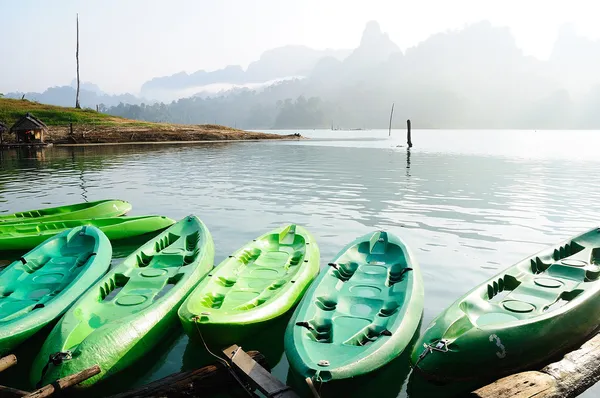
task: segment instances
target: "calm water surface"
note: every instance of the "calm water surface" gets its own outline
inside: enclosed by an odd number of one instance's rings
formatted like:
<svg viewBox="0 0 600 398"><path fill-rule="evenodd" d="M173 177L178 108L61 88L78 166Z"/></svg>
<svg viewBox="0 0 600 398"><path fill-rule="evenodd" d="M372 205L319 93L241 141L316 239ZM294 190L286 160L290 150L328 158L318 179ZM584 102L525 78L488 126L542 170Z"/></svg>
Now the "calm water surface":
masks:
<svg viewBox="0 0 600 398"><path fill-rule="evenodd" d="M597 156L600 132L582 131L413 131L414 148L407 152L403 131L393 131L390 139L386 131L298 131L312 140L286 142L207 144L192 146L115 146L70 148L51 148L41 151L0 151L0 213L106 198L119 198L133 203L131 215L160 214L179 219L193 212L208 225L216 244L216 264L247 241L284 223L298 223L309 229L318 241L324 265L350 240L375 229L386 229L402 237L413 249L421 265L425 283L425 306L422 329L440 312L468 290L521 259L551 244L600 224L600 162ZM121 377L120 386L135 386L199 364L202 349L191 345L180 330L164 342L140 368ZM450 389L425 385L410 374L405 354L380 373L361 384L378 388L378 395L412 397L450 395ZM293 383L283 351L282 339L284 322L282 326L257 341L245 343L243 348L264 350L278 378ZM116 255L123 257L141 243L137 242L117 246ZM600 393L598 386L583 394L590 397ZM27 349L36 351L33 342Z"/></svg>

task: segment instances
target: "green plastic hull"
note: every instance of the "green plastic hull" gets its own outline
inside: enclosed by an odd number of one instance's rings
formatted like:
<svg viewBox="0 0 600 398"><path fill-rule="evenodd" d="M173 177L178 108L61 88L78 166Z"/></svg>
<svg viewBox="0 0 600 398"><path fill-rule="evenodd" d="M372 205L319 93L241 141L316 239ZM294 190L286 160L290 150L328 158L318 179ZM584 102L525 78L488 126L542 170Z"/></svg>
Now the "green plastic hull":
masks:
<svg viewBox="0 0 600 398"><path fill-rule="evenodd" d="M4 215L0 215L0 223L44 221L69 220L120 216L130 211L132 207L130 203L119 200L99 200L101 201L87 202L44 209L32 210Z"/></svg>
<svg viewBox="0 0 600 398"><path fill-rule="evenodd" d="M189 216L178 222L134 252L111 271L77 301L53 329L32 365L31 382L45 384L97 364L101 367L101 373L81 383L78 387L87 387L133 365L156 346L170 331L172 327L177 326L177 310L188 294L213 267L214 247L212 238L206 226L195 216ZM72 354L72 358L57 364L49 362L49 356L59 352Z"/></svg>
<svg viewBox="0 0 600 398"><path fill-rule="evenodd" d="M91 225L100 229L111 241L129 238L165 229L176 222L172 219L162 216L142 216L138 217L120 217L57 221L0 224L0 250L26 250L36 246L45 240L67 229L85 225Z"/></svg>
<svg viewBox="0 0 600 398"><path fill-rule="evenodd" d="M596 312L600 305L600 230L594 229L543 251L514 265L467 293L434 319L413 350L411 361L425 377L442 381L455 381L494 378L538 366L555 356L562 355L581 343L597 329L600 323L596 317Z"/></svg>
<svg viewBox="0 0 600 398"><path fill-rule="evenodd" d="M319 272L319 249L314 239L304 228L294 225L288 225L272 231L245 245L222 262L195 289L178 311L181 322L187 334L196 340L200 335L209 342L222 346L239 342L268 325L273 320L283 315L297 304L310 284Z"/></svg>
<svg viewBox="0 0 600 398"><path fill-rule="evenodd" d="M110 265L112 250L110 242L101 231L93 227L77 227L58 234L26 254L19 260L11 264L0 272L0 355L5 355L47 325L57 319L91 286L106 273Z"/></svg>
<svg viewBox="0 0 600 398"><path fill-rule="evenodd" d="M285 337L285 351L291 368L303 378L311 378L318 382L352 378L369 373L383 366L399 356L411 341L422 317L424 290L419 266L407 246L397 237L388 232L381 231L362 236L348 245L335 257L327 271L321 274L301 302L287 327Z"/></svg>

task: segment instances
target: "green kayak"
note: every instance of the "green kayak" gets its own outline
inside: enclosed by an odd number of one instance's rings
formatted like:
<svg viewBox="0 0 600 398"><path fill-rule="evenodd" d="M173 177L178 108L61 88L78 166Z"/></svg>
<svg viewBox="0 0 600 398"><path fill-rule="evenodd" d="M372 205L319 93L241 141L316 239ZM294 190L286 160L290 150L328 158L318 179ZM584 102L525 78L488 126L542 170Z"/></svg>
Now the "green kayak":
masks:
<svg viewBox="0 0 600 398"><path fill-rule="evenodd" d="M196 339L201 332L203 338L215 344L224 345L235 343L265 327L269 321L281 316L291 309L300 299L319 271L319 249L313 237L303 228L292 224L276 229L248 243L219 264L198 286L180 308L178 313L184 329L189 336Z"/></svg>
<svg viewBox="0 0 600 398"><path fill-rule="evenodd" d="M292 317L285 334L285 350L291 368L303 378L309 378L318 383L355 377L371 372L383 366L399 356L411 341L422 317L424 292L420 269L409 248L397 237L388 232L379 231L362 236L349 244L335 257L328 270L321 275L310 289Z"/></svg>
<svg viewBox="0 0 600 398"><path fill-rule="evenodd" d="M110 265L112 250L110 242L98 228L84 226L65 231L53 237L8 266L0 272L0 355L5 355L17 346L63 314L72 304L81 295L101 277L106 273Z"/></svg>
<svg viewBox="0 0 600 398"><path fill-rule="evenodd" d="M453 304L435 319L424 333L412 353L411 360L418 370L427 378L443 381L495 378L539 365L551 358L569 351L580 344L598 328L599 322L595 315L600 305L600 229L594 229L541 252L516 264L475 288Z"/></svg>
<svg viewBox="0 0 600 398"><path fill-rule="evenodd" d="M151 351L177 324L177 310L185 298L196 285L213 267L214 247L212 238L206 226L195 216L188 216L145 244L125 259L80 298L63 317L50 333L33 363L31 375L32 383L46 384L54 380L83 370L96 364L100 365L101 373L81 383L78 387L87 387L132 365Z"/></svg>
<svg viewBox="0 0 600 398"><path fill-rule="evenodd" d="M162 230L172 225L176 222L169 218L162 216L140 216L138 217L122 217L87 219L79 220L55 221L0 224L0 251L5 250L25 250L34 247L50 237L65 230L76 227L86 225L94 226L100 229L111 241L128 238Z"/></svg>
<svg viewBox="0 0 600 398"><path fill-rule="evenodd" d="M101 201L87 202L57 207L26 211L4 215L0 215L0 223L43 221L68 220L122 216L131 210L131 204L125 201L117 200L99 200Z"/></svg>

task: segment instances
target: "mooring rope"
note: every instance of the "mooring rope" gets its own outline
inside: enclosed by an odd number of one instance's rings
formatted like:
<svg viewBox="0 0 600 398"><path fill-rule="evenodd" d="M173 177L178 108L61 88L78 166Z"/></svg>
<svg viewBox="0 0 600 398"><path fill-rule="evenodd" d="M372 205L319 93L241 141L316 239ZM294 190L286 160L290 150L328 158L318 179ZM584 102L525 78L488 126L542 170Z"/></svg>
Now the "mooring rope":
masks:
<svg viewBox="0 0 600 398"><path fill-rule="evenodd" d="M196 321L198 317L194 317L193 320L202 342L207 352L211 355L216 358L218 362L222 364L229 372L234 378L242 388L249 396L253 397L255 396L246 386L243 382L238 376L227 361L210 350L200 330Z"/></svg>

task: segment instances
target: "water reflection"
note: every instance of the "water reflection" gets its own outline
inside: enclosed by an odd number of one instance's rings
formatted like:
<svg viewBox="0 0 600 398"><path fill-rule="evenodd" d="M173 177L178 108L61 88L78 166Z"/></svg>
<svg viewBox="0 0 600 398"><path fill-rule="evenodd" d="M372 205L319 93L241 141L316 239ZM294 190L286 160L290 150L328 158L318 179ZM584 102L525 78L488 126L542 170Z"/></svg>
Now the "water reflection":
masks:
<svg viewBox="0 0 600 398"><path fill-rule="evenodd" d="M389 141L298 141L286 143L229 143L194 146L121 146L44 149L41 155L19 151L0 151L0 212L8 212L110 197L128 200L134 205L131 215L160 214L178 220L189 214L196 214L207 224L216 243L216 264L242 245L263 233L285 223L295 222L306 227L316 238L324 265L348 242L376 228L384 228L402 237L413 249L421 266L425 283L424 327L442 310L473 287L508 266L546 246L594 226L600 213L600 191L597 186L600 170L595 162L585 162L575 157L513 156L511 151L501 156L486 156L490 142L502 142L504 132L496 137L468 144L484 146L472 151L467 147L460 153L443 151L442 142L435 151L427 151L419 141L411 150L393 147ZM197 353L180 333L156 366L150 367L139 380L151 380L182 369ZM285 356L281 354L283 335L273 337L274 374L285 380L288 372ZM114 246L115 263L142 244L143 240ZM410 381L411 396L427 389ZM399 395L407 395L404 386ZM397 374L410 371L406 367Z"/></svg>

